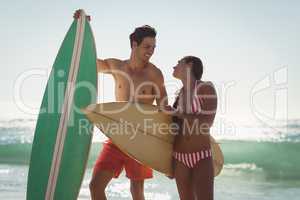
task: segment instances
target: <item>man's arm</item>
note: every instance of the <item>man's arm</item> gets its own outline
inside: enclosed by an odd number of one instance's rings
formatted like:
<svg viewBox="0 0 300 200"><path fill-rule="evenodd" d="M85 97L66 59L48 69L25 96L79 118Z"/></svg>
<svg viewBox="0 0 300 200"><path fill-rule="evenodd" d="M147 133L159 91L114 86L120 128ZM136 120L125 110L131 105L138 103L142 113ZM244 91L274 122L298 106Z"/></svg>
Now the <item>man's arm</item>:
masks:
<svg viewBox="0 0 300 200"><path fill-rule="evenodd" d="M115 66L119 66L118 65L121 61L117 59L113 58L107 58L109 59L100 60L102 59L97 59L97 72L100 73L106 73L111 74L112 72L115 68Z"/></svg>

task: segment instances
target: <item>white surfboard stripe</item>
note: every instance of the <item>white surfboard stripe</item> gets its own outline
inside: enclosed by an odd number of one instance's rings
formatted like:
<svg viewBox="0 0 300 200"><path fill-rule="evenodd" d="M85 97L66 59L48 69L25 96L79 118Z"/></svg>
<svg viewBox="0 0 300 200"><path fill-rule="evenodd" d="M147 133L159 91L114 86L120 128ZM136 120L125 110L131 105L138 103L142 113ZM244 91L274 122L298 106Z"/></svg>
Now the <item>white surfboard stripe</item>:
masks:
<svg viewBox="0 0 300 200"><path fill-rule="evenodd" d="M81 11L80 17L77 21L77 27L72 57L69 73L65 94L65 96L62 108L62 112L58 129L51 167L45 198L47 200L52 200L54 197L56 186L58 176L62 157L65 139L67 132L67 128L72 106L73 102L74 93L76 80L80 62L80 58L84 34L86 17L84 11Z"/></svg>

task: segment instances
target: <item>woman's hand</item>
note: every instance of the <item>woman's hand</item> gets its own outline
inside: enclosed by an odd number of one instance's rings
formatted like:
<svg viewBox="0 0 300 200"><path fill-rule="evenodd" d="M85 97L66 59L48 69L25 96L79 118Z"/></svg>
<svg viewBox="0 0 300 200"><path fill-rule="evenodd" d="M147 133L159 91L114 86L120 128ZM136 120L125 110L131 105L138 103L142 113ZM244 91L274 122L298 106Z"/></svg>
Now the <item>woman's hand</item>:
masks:
<svg viewBox="0 0 300 200"><path fill-rule="evenodd" d="M167 106L164 106L164 110L167 111L173 111L175 109L171 106L169 105L165 105Z"/></svg>
<svg viewBox="0 0 300 200"><path fill-rule="evenodd" d="M174 179L174 176L166 175L166 177L170 179Z"/></svg>
<svg viewBox="0 0 300 200"><path fill-rule="evenodd" d="M159 107L159 111L162 112L166 112L168 114L172 114L175 110L172 106L168 105L163 106Z"/></svg>
<svg viewBox="0 0 300 200"><path fill-rule="evenodd" d="M175 112L174 110L171 114L172 116L180 118L182 117L182 113L180 113L180 112L176 110Z"/></svg>

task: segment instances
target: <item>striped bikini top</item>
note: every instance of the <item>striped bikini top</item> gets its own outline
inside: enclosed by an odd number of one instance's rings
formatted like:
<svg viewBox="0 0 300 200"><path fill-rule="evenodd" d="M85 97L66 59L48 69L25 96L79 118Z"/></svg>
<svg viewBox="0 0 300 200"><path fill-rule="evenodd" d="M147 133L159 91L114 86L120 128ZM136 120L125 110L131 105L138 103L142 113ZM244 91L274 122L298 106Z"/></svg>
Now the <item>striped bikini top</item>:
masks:
<svg viewBox="0 0 300 200"><path fill-rule="evenodd" d="M203 105L203 100L200 95L197 94L197 90L200 83L199 81L196 81L194 89L192 92L193 92L193 96L192 103L190 109L189 111L188 109L188 113L200 113L201 111L201 105ZM180 104L180 100L181 100L183 93L182 95L183 88L178 92L178 96L177 96L175 101L173 105L173 109L174 108L179 111L182 111L182 104Z"/></svg>

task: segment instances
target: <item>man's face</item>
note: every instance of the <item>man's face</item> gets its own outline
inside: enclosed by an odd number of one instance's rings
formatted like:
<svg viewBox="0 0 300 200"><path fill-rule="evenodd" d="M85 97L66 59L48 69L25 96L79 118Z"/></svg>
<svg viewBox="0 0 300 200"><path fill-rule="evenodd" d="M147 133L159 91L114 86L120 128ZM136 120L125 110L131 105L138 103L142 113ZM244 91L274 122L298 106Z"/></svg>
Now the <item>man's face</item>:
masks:
<svg viewBox="0 0 300 200"><path fill-rule="evenodd" d="M156 39L152 37L145 37L140 44L140 45L137 46L135 42L134 48L139 59L140 59L145 62L148 62L153 54L156 46Z"/></svg>

